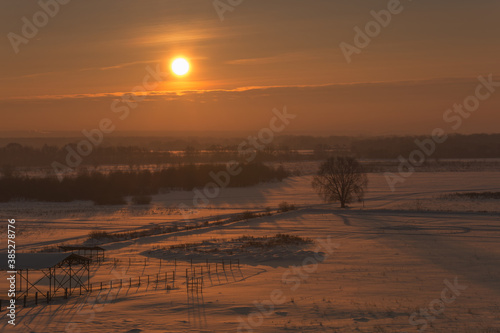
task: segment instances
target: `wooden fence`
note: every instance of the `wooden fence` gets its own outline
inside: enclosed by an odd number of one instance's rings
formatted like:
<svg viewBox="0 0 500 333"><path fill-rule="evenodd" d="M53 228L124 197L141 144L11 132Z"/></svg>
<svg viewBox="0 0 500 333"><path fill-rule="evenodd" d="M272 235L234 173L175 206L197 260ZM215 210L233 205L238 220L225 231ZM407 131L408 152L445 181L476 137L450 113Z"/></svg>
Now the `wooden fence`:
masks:
<svg viewBox="0 0 500 333"><path fill-rule="evenodd" d="M44 295L38 292L28 299L26 295L21 298L16 300L16 308L22 304L23 307L34 306L44 304L48 304L55 299L63 300L73 296L80 296L86 293L89 293L117 288L126 288L139 287L145 285L155 284L157 290L161 283L166 290L174 290L176 282L180 276L176 269L186 265L185 272L185 278L186 292L191 293L196 293L203 292L203 288L207 279L214 274L224 273L240 267L240 261L238 257L237 259L222 259L218 261L201 260L176 263L177 260L170 264L166 263L164 267L172 266L172 271L157 272L159 273L126 278L128 279L115 279L104 281L89 283L87 291L80 286L79 291L73 293L67 288L63 289L60 296L56 294L51 297L48 292ZM122 262L130 264L143 264L147 267L150 262L149 259L141 260L123 260L115 258L108 258L97 265L102 265L106 263L111 263L115 266ZM9 305L9 300L5 301L0 299L0 313ZM159 266L160 270L162 266L162 261L160 258Z"/></svg>

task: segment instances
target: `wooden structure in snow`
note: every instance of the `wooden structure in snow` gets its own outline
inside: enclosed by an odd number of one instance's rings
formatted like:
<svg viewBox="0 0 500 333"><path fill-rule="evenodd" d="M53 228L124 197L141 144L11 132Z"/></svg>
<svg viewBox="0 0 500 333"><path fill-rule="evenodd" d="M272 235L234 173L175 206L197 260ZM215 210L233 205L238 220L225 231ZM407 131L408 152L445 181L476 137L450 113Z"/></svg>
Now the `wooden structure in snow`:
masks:
<svg viewBox="0 0 500 333"><path fill-rule="evenodd" d="M63 252L69 252L77 254L86 257L95 261L98 263L103 262L105 258L105 249L101 247L97 246L59 246L60 251Z"/></svg>
<svg viewBox="0 0 500 333"><path fill-rule="evenodd" d="M91 259L72 253L17 253L15 260L15 268L7 267L7 254L0 254L0 270L7 271L8 274L16 274L16 298L28 297L30 293L46 297L47 301L56 296L57 292L62 293L66 296L70 295L77 289L88 291L90 287L90 269Z"/></svg>

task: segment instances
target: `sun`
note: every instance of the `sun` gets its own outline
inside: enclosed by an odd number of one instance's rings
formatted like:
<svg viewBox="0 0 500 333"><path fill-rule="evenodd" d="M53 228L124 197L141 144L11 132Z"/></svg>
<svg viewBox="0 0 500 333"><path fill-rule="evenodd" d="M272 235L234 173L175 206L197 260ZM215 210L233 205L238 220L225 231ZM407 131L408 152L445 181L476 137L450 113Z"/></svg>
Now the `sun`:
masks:
<svg viewBox="0 0 500 333"><path fill-rule="evenodd" d="M174 60L171 65L171 68L174 73L179 76L182 76L188 73L190 68L190 64L189 63L186 59L182 58L178 58Z"/></svg>

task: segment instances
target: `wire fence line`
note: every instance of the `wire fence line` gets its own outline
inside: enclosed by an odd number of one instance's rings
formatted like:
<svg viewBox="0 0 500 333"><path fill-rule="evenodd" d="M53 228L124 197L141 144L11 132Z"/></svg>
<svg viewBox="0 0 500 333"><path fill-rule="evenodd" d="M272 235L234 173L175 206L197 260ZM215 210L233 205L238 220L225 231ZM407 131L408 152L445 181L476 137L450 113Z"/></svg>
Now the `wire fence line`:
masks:
<svg viewBox="0 0 500 333"><path fill-rule="evenodd" d="M54 301L62 301L70 298L107 290L137 287L137 293L141 286L147 286L154 285L155 291L163 285L163 289L169 291L182 289L176 288L176 284L185 284L187 293L199 293L203 292L203 288L222 284L220 277L225 276L223 282L236 281L233 270L237 270L243 279L243 274L240 269L240 261L238 257L235 259L224 259L213 261L207 259L201 260L177 261L176 259L168 265L168 260L163 266L161 258L158 265L153 266L159 268L159 272L151 274L142 274L137 276L125 278L83 283L75 289L67 288L62 289L59 295L56 291L52 296L48 292L44 294L40 292L36 292L28 296L26 295L16 300L16 306L28 307L48 304ZM121 266L120 263L128 263L129 266L138 264L146 266L153 265L148 257L144 260L130 259L124 261L118 258L107 258L107 260L96 264L95 266L103 266L111 263L114 268ZM9 301L0 300L0 313L4 310ZM169 268L171 265L170 270L161 271L161 267ZM230 277L225 273L232 272Z"/></svg>

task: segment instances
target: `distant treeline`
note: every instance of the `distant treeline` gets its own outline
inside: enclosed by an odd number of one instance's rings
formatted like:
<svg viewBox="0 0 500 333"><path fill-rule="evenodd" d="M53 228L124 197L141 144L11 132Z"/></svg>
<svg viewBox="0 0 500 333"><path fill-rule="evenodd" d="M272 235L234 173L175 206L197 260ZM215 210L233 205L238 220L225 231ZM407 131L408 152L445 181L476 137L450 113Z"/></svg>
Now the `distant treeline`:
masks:
<svg viewBox="0 0 500 333"><path fill-rule="evenodd" d="M137 146L117 147L108 147L95 147L90 155L82 158L81 166L123 165L129 166L173 164L206 163L222 163L236 160L243 161L249 156L238 150L238 146L211 146L204 149L199 149L193 146L188 146L180 151L159 151ZM69 151L77 151L76 144L71 144L61 147L45 145L39 148L28 146L23 146L17 143L10 143L0 149L0 167L4 169L8 166L13 167L50 167L53 162L59 162L64 164ZM297 161L323 158L329 149L337 151L348 152L347 146L338 146L320 145L308 154L300 153L299 151L290 149L286 146L277 146L271 145L261 150L256 150L254 161L261 162ZM248 153L248 145L244 153Z"/></svg>
<svg viewBox="0 0 500 333"><path fill-rule="evenodd" d="M141 196L157 194L162 189L175 189L190 190L203 187L210 183L216 184L220 187L242 187L275 180L280 181L289 176L282 167L272 168L259 163L240 164L241 171L237 175L228 177L227 166L223 164L211 165L188 165L172 167L157 171L116 171L104 174L99 172L84 172L77 175L66 177L61 181L54 177L36 178L12 176L0 178L0 202L15 200L25 200L63 202L78 200L91 200L98 204L123 204L125 196Z"/></svg>
<svg viewBox="0 0 500 333"><path fill-rule="evenodd" d="M245 157L238 149L238 139L221 139L218 144L216 139L203 141L187 140L161 141L161 138L150 142L143 138L138 138L135 146L96 146L91 154L83 158L81 166L124 165L128 166L203 163L222 163L234 160L245 161ZM367 138L334 136L326 137L302 136L278 136L273 143L258 151L254 161L259 162L279 162L313 160L321 160L336 154L352 154L359 158L394 159L401 155L407 155L416 149L415 140L426 138L413 136L373 137ZM27 140L18 140L26 145L12 142L0 147L0 173L10 172L9 168L24 167L50 167L54 161L64 163L69 150L76 151L76 143L61 145L27 145ZM444 143L436 145L436 151L430 158L500 158L500 134L484 134L464 135L452 134Z"/></svg>
<svg viewBox="0 0 500 333"><path fill-rule="evenodd" d="M461 158L465 159L484 158L500 158L500 134L482 134L464 135L452 134L444 143L436 144L435 151L430 158L440 159L447 158ZM400 155L407 156L413 151L418 148L415 143L415 140L423 140L428 137L377 137L354 141L351 146L351 150L353 154L360 158L391 159L397 158Z"/></svg>
<svg viewBox="0 0 500 333"><path fill-rule="evenodd" d="M102 143L101 147L130 147L132 146L153 151L178 151L185 150L186 147L192 147L197 150L217 150L221 148L232 150L236 150L243 140L247 140L247 136L243 134L238 137L221 137L213 136L165 137L129 136L110 136ZM269 145L279 149L290 149L297 150L306 149L313 150L317 145L341 146L349 144L353 139L353 137L343 136L332 136L288 135L279 135L274 138L273 142ZM85 138L83 135L73 137L60 137L0 138L0 148L10 143L16 143L23 146L41 148L45 145L52 147L60 148L66 145L76 143Z"/></svg>

